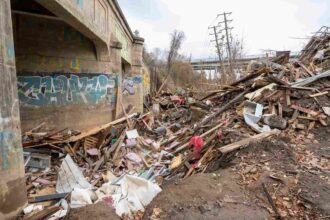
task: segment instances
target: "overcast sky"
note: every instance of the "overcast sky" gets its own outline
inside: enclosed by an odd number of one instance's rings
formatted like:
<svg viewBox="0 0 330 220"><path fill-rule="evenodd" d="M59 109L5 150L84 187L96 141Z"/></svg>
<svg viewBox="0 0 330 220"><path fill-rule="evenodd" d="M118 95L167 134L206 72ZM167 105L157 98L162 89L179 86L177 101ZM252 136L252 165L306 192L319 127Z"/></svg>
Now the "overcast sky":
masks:
<svg viewBox="0 0 330 220"><path fill-rule="evenodd" d="M311 33L316 31L322 26L330 26L330 0L118 0L119 3L133 31L137 29L140 33L140 36L145 38L148 51L156 47L163 49L168 47L171 32L175 29L181 30L185 32L186 38L183 46L181 52L188 56L192 55L194 59L215 57L215 50L214 45L210 43L211 37L209 33L208 27L215 24L216 20L217 14L225 12L233 12L230 18L234 20L230 26L234 26L233 35L244 39L245 52L248 54L261 54L264 49L299 51L306 41L306 39L299 39L310 36Z"/></svg>

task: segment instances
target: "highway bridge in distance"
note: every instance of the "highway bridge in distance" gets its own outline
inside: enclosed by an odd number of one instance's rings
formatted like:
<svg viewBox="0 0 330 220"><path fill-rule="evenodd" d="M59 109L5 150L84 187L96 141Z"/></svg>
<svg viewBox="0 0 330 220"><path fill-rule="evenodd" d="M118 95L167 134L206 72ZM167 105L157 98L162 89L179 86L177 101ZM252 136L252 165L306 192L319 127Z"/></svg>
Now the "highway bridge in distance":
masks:
<svg viewBox="0 0 330 220"><path fill-rule="evenodd" d="M191 64L194 70L201 70L199 71L208 70L212 70L219 71L221 67L220 62L218 59L196 59L198 60L193 60L192 59ZM253 60L266 59L266 54L261 54L263 55L252 55L246 56L243 58L237 59L235 63L235 68L238 69L245 69L249 63ZM282 54L289 54L290 58L290 59L294 59L298 58L299 54L299 52L282 51L278 51L274 54L267 57L272 58ZM227 59L226 58L223 62L224 68L228 68L229 67L229 63Z"/></svg>

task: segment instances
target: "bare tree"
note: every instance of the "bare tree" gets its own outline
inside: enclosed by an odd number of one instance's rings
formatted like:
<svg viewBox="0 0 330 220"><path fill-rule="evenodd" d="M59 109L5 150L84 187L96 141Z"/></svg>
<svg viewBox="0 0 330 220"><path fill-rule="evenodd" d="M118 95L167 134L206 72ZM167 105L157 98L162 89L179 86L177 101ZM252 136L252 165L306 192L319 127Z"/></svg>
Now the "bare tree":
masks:
<svg viewBox="0 0 330 220"><path fill-rule="evenodd" d="M184 32L176 30L175 29L171 35L170 47L167 58L166 71L166 76L164 80L157 93L158 94L159 94L166 82L168 78L171 74L171 71L173 63L178 56L178 52L181 47L183 41L185 37L185 36Z"/></svg>
<svg viewBox="0 0 330 220"><path fill-rule="evenodd" d="M229 78L230 82L236 81L237 75L240 71L239 60L243 58L244 56L244 41L243 36L240 40L238 37L232 39L231 49L232 53L232 57L233 71Z"/></svg>

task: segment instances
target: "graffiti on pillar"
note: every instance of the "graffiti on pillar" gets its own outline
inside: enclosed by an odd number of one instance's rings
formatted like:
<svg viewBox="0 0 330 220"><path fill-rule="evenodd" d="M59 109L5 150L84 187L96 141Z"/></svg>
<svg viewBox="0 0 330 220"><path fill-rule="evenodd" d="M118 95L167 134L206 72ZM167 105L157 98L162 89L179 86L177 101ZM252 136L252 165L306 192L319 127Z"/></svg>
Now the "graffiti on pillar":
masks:
<svg viewBox="0 0 330 220"><path fill-rule="evenodd" d="M74 72L79 72L80 68L79 60L76 56L75 58L71 59L70 64L70 69Z"/></svg>
<svg viewBox="0 0 330 220"><path fill-rule="evenodd" d="M14 168L20 163L20 157L18 156L21 152L18 151L19 147L20 146L16 146L15 142L18 143L15 140L15 136L14 132L6 131L0 131L0 170L6 170Z"/></svg>
<svg viewBox="0 0 330 220"><path fill-rule="evenodd" d="M147 68L142 68L143 78L143 88L144 92L143 90L144 95L146 95L150 93L150 74Z"/></svg>
<svg viewBox="0 0 330 220"><path fill-rule="evenodd" d="M8 60L13 61L15 59L15 55L13 43L12 42L8 42L6 45L6 51Z"/></svg>
<svg viewBox="0 0 330 220"><path fill-rule="evenodd" d="M135 76L133 77L125 77L123 81L122 87L122 91L123 95L135 95L136 91L136 88L140 85L141 85L143 80L141 76Z"/></svg>
<svg viewBox="0 0 330 220"><path fill-rule="evenodd" d="M83 8L83 0L77 0L77 4L78 4L80 8Z"/></svg>
<svg viewBox="0 0 330 220"><path fill-rule="evenodd" d="M76 0L76 3L82 10L83 6L83 0Z"/></svg>
<svg viewBox="0 0 330 220"><path fill-rule="evenodd" d="M70 74L72 75L58 75L36 76L18 76L18 87L19 99L22 105L23 104L34 106L59 105L86 104L110 103L111 104L115 103L116 95L117 77L114 75L92 75L82 74L76 75Z"/></svg>

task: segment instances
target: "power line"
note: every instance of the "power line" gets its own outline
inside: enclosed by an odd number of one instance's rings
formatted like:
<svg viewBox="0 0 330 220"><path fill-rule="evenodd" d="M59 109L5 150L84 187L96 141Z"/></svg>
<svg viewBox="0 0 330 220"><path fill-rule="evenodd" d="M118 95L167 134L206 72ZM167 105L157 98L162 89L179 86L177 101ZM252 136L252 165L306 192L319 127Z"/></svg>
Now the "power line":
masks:
<svg viewBox="0 0 330 220"><path fill-rule="evenodd" d="M227 12L229 13L224 12L226 13L218 14L216 20L218 20L218 24L214 26L208 27L211 31L210 35L212 36L211 43L215 42L216 46L216 50L219 60L221 69L223 75L226 72L224 68L223 59L223 50L227 51L227 55L228 65L230 69L230 73L231 72L233 71L232 64L232 53L231 49L232 39L231 30L234 28L230 26L230 24L233 20L231 19L230 21L229 16L233 13L231 12Z"/></svg>
<svg viewBox="0 0 330 220"><path fill-rule="evenodd" d="M233 19L229 20L228 17L233 13L231 12L227 12L229 13L224 12L224 13L218 15L217 17L223 17L223 20L219 22L219 26L220 24L224 24L224 28L219 31L221 34L224 30L225 33L227 49L228 59L230 69L231 73L233 71L232 64L232 54L231 47L232 39L228 36L231 35L231 31L233 28L234 27L230 27L230 23L234 20Z"/></svg>

